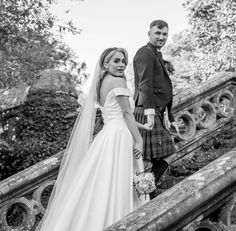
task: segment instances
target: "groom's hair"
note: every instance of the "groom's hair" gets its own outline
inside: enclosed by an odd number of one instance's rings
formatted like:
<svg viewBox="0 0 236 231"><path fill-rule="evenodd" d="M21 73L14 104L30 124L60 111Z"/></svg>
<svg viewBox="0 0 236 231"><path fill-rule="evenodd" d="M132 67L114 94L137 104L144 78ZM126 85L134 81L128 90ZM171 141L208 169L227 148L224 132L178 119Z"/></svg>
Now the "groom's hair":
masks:
<svg viewBox="0 0 236 231"><path fill-rule="evenodd" d="M162 28L167 27L168 29L168 23L163 20L155 20L153 21L152 21L150 25L150 29L154 26L156 26L160 29L164 29Z"/></svg>

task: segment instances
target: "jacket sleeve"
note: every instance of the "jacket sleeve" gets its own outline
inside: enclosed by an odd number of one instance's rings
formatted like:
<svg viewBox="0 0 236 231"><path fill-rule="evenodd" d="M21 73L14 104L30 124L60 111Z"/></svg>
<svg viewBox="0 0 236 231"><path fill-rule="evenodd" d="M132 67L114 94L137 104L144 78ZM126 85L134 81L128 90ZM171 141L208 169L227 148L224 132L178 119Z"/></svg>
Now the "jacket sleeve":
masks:
<svg viewBox="0 0 236 231"><path fill-rule="evenodd" d="M174 117L172 113L172 109L173 99L173 97L170 102L167 104L168 114L169 120L170 122L174 122L174 120L175 122Z"/></svg>
<svg viewBox="0 0 236 231"><path fill-rule="evenodd" d="M141 48L137 53L134 59L134 69L135 67L139 78L139 94L141 95L142 99L143 108L146 109L155 108L154 98L153 83L153 72L154 62L155 58L153 53L150 49L146 48Z"/></svg>

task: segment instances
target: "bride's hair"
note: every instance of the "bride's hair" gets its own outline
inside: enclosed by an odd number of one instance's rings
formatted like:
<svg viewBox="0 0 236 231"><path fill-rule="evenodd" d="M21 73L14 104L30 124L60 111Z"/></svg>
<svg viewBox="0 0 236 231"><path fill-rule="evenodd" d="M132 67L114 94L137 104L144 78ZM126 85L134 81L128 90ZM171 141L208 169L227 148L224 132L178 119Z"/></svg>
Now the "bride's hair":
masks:
<svg viewBox="0 0 236 231"><path fill-rule="evenodd" d="M128 55L127 51L123 48L120 48L114 47L112 48L108 48L103 51L100 57L98 65L99 65L100 71L99 76L98 74L97 84L97 88L96 86L97 92L97 100L99 103L100 99L100 89L102 82L104 78L108 72L109 71L105 68L104 63L108 63L116 52L120 52L124 55L126 66L128 63ZM124 77L125 79L125 76Z"/></svg>

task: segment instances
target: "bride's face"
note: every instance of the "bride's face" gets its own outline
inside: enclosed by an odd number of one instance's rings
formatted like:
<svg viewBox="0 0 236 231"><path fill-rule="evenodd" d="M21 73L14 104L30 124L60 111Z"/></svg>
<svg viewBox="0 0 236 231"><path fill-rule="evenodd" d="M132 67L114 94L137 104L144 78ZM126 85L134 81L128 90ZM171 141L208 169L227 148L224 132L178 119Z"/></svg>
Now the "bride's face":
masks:
<svg viewBox="0 0 236 231"><path fill-rule="evenodd" d="M105 65L105 66L110 74L114 76L121 77L125 76L124 75L124 71L126 67L127 64L126 61L124 54L122 52L116 51L118 52L115 52L109 61Z"/></svg>

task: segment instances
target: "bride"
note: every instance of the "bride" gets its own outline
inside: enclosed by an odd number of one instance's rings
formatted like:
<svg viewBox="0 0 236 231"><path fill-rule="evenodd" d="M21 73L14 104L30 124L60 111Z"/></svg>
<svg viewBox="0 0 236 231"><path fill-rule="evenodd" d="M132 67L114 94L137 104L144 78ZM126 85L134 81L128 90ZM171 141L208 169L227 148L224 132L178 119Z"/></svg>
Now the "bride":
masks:
<svg viewBox="0 0 236 231"><path fill-rule="evenodd" d="M128 62L127 51L122 48L108 48L101 55L91 83L90 89L76 121L63 158L57 179L44 216L37 230L44 231L100 231L122 218L143 204L147 202L148 197L138 197L136 193L133 189L133 175L137 172L143 172L142 151L142 139L140 134L138 128L143 129L150 130L147 124L142 125L136 122L133 115L134 103L130 93L126 86L126 82L124 71ZM96 111L96 102L101 109L104 122L103 128L92 141L92 137Z"/></svg>

